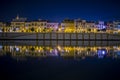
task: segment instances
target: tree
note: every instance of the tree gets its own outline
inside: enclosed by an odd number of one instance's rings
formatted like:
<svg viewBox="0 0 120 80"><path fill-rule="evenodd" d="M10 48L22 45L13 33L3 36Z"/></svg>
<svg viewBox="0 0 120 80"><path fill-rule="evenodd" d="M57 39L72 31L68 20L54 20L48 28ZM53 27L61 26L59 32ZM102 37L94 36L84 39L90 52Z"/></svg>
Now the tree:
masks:
<svg viewBox="0 0 120 80"><path fill-rule="evenodd" d="M16 29L16 28L14 28L13 30L15 33Z"/></svg>
<svg viewBox="0 0 120 80"><path fill-rule="evenodd" d="M35 29L32 27L31 30L33 33Z"/></svg>
<svg viewBox="0 0 120 80"><path fill-rule="evenodd" d="M32 47L31 50L32 51L34 51L36 49Z"/></svg>
<svg viewBox="0 0 120 80"><path fill-rule="evenodd" d="M92 29L88 29L89 33L91 30Z"/></svg>
<svg viewBox="0 0 120 80"><path fill-rule="evenodd" d="M2 31L3 32L6 30L3 28Z"/></svg>

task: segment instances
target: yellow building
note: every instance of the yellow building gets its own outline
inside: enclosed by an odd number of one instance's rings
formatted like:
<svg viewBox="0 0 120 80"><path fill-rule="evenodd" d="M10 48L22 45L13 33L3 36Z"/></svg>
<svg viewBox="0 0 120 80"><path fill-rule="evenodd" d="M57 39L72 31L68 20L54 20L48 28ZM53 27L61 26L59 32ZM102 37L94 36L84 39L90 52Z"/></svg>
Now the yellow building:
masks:
<svg viewBox="0 0 120 80"><path fill-rule="evenodd" d="M95 23L91 21L82 20L80 19L76 19L75 21L76 31L79 32L85 33L94 32L95 30L94 31L95 27Z"/></svg>
<svg viewBox="0 0 120 80"><path fill-rule="evenodd" d="M75 32L75 28L76 30L74 20L66 19L62 21L64 22L61 23L61 29L65 31L63 32Z"/></svg>
<svg viewBox="0 0 120 80"><path fill-rule="evenodd" d="M25 24L25 32L32 32L30 31L31 23L31 22L26 21Z"/></svg>
<svg viewBox="0 0 120 80"><path fill-rule="evenodd" d="M20 18L18 15L16 18L12 20L11 24L11 28L10 32L24 32L25 28L25 23L27 19L28 18Z"/></svg>
<svg viewBox="0 0 120 80"><path fill-rule="evenodd" d="M0 32L6 32L6 24L2 22L0 22Z"/></svg>
<svg viewBox="0 0 120 80"><path fill-rule="evenodd" d="M86 28L85 32L89 33L90 32L96 32L98 30L96 29L95 28L95 23L91 21L87 22L86 23L86 27L84 28Z"/></svg>
<svg viewBox="0 0 120 80"><path fill-rule="evenodd" d="M11 24L11 28L10 32L42 32L47 25L47 21L45 20L40 20L42 19L31 21L27 21L27 19L25 18L20 18L18 15L16 18L12 20Z"/></svg>
<svg viewBox="0 0 120 80"><path fill-rule="evenodd" d="M31 30L31 32L43 32L44 30L47 26L47 21L45 20L39 20L41 19L34 21L30 22L30 27L29 27Z"/></svg>
<svg viewBox="0 0 120 80"><path fill-rule="evenodd" d="M4 31L2 30L3 26L3 22L0 22L0 32Z"/></svg>
<svg viewBox="0 0 120 80"><path fill-rule="evenodd" d="M86 27L85 29L86 25L86 20L76 19L75 18L75 23L76 31L79 32L85 32L85 31Z"/></svg>

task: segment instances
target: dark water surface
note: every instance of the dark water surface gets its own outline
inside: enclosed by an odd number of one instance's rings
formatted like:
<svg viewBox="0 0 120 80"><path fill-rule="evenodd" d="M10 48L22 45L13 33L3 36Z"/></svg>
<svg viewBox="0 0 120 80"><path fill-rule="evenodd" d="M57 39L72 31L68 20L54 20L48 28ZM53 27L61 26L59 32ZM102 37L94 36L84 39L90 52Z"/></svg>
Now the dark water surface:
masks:
<svg viewBox="0 0 120 80"><path fill-rule="evenodd" d="M58 45L54 46L38 45L25 45L23 44L19 45L16 43L11 44L2 42L0 45L0 80L110 80L108 79L115 80L120 80L119 78L120 74L120 48L119 44L113 45L99 46L69 46L62 46Z"/></svg>

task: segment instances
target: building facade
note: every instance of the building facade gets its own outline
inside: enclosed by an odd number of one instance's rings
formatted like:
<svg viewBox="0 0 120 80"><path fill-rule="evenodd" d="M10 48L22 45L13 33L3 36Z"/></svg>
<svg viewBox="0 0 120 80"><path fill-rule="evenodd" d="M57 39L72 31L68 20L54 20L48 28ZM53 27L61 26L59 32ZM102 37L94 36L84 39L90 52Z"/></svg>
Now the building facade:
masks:
<svg viewBox="0 0 120 80"><path fill-rule="evenodd" d="M27 18L20 18L18 15L16 18L12 20L11 24L11 28L10 32L24 32L25 28L25 23L27 20Z"/></svg>
<svg viewBox="0 0 120 80"><path fill-rule="evenodd" d="M120 21L113 21L113 31L114 29L113 33L120 33Z"/></svg>
<svg viewBox="0 0 120 80"><path fill-rule="evenodd" d="M55 22L47 22L47 29L52 30L54 32L56 32L59 28L59 23Z"/></svg>
<svg viewBox="0 0 120 80"><path fill-rule="evenodd" d="M74 20L66 19L62 21L61 26L61 28L62 32L64 29L64 32L75 32L75 28L76 30L75 25L75 24Z"/></svg>
<svg viewBox="0 0 120 80"><path fill-rule="evenodd" d="M106 26L104 21L98 21L96 24L97 31L100 32L105 32L107 29L107 24Z"/></svg>
<svg viewBox="0 0 120 80"><path fill-rule="evenodd" d="M34 20L36 21L32 21L28 24L30 25L29 28L30 28L32 32L40 32L44 31L44 30L47 26L47 21L45 20Z"/></svg>
<svg viewBox="0 0 120 80"><path fill-rule="evenodd" d="M2 22L0 22L0 32L6 32L6 23Z"/></svg>
<svg viewBox="0 0 120 80"><path fill-rule="evenodd" d="M100 32L115 33L120 33L120 21L107 22L101 21L96 22L94 21L88 21L81 19L74 19L76 20L70 19L64 19L60 24L57 22L51 22L46 20L38 19L40 20L27 21L27 18L23 18L18 16L10 22L10 25L8 25L2 22L0 22L0 32L57 32L55 31L60 32L74 33L78 32L76 33L87 33L91 32L95 33Z"/></svg>

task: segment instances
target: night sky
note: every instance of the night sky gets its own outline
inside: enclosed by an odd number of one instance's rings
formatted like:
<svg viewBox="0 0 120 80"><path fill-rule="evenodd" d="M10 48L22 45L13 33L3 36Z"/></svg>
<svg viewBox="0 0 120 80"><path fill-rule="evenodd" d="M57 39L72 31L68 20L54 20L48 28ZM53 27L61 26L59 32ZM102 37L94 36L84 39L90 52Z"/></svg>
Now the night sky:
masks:
<svg viewBox="0 0 120 80"><path fill-rule="evenodd" d="M61 21L66 18L75 19L75 18L79 18L89 20L120 20L120 0L0 0L0 20L5 21L10 21L14 18L15 18L18 13L19 15L19 16L28 18L29 20L44 19L48 19L54 21Z"/></svg>

